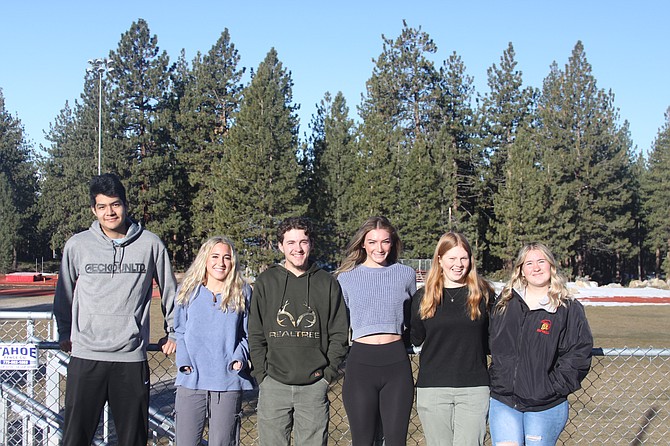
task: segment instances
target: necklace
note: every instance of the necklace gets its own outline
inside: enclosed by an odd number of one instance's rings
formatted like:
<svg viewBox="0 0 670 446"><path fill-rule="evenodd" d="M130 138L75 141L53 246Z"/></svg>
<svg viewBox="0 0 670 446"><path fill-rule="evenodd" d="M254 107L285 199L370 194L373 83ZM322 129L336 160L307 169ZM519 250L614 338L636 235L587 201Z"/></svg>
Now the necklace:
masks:
<svg viewBox="0 0 670 446"><path fill-rule="evenodd" d="M454 297L456 297L452 293L449 288L445 288L446 294L448 298L449 298L451 303L455 302L454 301Z"/></svg>

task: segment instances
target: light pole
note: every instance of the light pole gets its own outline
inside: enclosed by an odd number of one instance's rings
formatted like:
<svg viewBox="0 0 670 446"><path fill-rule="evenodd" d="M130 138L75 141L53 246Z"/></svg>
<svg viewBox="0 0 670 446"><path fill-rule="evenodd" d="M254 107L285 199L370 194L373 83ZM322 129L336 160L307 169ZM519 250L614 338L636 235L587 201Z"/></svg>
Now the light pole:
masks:
<svg viewBox="0 0 670 446"><path fill-rule="evenodd" d="M110 66L113 62L111 59L99 59L91 59L87 61L92 67L87 68L87 72L97 73L99 78L99 93L98 116L98 175L102 174L101 173L101 122L102 100L102 76L105 71L109 72L114 69Z"/></svg>

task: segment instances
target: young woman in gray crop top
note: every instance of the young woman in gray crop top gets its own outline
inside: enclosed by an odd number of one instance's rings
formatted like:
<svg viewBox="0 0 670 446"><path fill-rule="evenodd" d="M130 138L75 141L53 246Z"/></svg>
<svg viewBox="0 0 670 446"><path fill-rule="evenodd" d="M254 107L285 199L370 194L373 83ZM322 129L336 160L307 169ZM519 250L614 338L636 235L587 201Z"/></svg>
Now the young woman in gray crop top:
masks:
<svg viewBox="0 0 670 446"><path fill-rule="evenodd" d="M403 337L409 324L409 312L412 296L416 290L416 277L414 269L396 262L403 247L396 230L386 217L370 217L358 230L348 245L337 275L350 315L353 342L346 363L345 381L343 387L343 400L350 424L353 446L371 445L375 437L378 420L382 421L385 444L389 446L405 446L409 420L414 397L412 371Z"/></svg>

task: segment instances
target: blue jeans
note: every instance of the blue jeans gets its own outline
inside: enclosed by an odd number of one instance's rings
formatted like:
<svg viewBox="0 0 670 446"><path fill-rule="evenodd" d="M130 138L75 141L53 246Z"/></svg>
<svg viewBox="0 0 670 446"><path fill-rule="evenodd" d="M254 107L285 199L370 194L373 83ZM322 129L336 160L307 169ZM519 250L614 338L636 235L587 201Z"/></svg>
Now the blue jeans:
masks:
<svg viewBox="0 0 670 446"><path fill-rule="evenodd" d="M520 412L496 400L491 397L489 412L489 427L493 446L505 444L513 445L554 446L568 419L569 405L566 401L550 409L538 412Z"/></svg>

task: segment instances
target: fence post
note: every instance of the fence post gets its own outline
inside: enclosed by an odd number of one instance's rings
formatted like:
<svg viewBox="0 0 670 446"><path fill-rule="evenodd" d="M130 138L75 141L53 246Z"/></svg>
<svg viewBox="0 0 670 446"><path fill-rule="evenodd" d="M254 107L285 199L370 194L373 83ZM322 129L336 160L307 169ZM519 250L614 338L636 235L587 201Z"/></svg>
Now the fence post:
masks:
<svg viewBox="0 0 670 446"><path fill-rule="evenodd" d="M45 406L54 412L58 413L61 405L60 402L60 389L59 384L62 366L59 363L60 361L56 354L51 351L47 353L48 360L46 366L46 385ZM49 440L49 446L58 446L59 439L50 435Z"/></svg>
<svg viewBox="0 0 670 446"><path fill-rule="evenodd" d="M5 398L4 392L0 391L0 444L4 445L8 444L7 439L7 405L10 402Z"/></svg>
<svg viewBox="0 0 670 446"><path fill-rule="evenodd" d="M25 415L23 425L22 427L26 446L33 446L34 442L34 423L32 417ZM30 398L34 398L35 370L29 370L25 372L26 376L27 394ZM35 323L33 319L28 319L26 326L26 340L33 338L34 336Z"/></svg>

